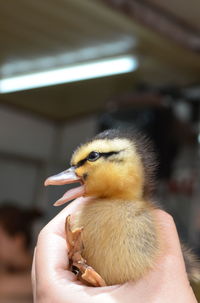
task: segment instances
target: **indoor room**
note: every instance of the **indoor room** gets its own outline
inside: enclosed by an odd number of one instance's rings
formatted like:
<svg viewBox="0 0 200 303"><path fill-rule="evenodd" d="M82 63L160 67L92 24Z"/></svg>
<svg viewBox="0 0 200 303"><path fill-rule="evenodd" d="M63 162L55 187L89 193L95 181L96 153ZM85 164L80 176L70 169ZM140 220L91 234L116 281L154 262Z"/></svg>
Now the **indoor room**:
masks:
<svg viewBox="0 0 200 303"><path fill-rule="evenodd" d="M0 207L0 303L58 302L133 302L200 302L200 202L200 3L196 0L187 1L141 0L48 0L38 1L30 0L6 1L0 0ZM167 268L165 274L178 282L170 288L161 291L165 273L155 280L150 275L162 266L161 257L170 238L161 231L159 208L173 216L180 240L184 244L183 255L178 241L176 252L180 250L181 268L176 268L178 261L174 265L174 274ZM48 254L56 253L52 260L57 258L57 242L53 240L56 233L62 234L63 249L58 250L58 255L64 258L63 276L57 279ZM76 240L72 226L74 205L83 199L84 211L77 227L78 233ZM123 271L129 272L133 263L138 273L123 280L119 277ZM140 250L132 263L129 257L125 261L126 249L135 253ZM86 210L90 199L95 201L93 208ZM90 239L89 226L97 233ZM55 283L47 279L48 273L55 277ZM131 249L125 244L126 240L134 243ZM133 236L130 225L137 229L137 234ZM118 284L128 285L126 292L124 287L117 289ZM188 286L180 286L179 276ZM71 220L65 222L65 218L72 213ZM61 226L55 226L62 216ZM149 300L145 299L145 289L149 295ZM78 261L74 259L77 251L79 255ZM90 243L93 250L87 255L89 249ZM113 271L112 279L106 277ZM114 244L124 243L121 248ZM63 284L62 291L56 288Z"/></svg>

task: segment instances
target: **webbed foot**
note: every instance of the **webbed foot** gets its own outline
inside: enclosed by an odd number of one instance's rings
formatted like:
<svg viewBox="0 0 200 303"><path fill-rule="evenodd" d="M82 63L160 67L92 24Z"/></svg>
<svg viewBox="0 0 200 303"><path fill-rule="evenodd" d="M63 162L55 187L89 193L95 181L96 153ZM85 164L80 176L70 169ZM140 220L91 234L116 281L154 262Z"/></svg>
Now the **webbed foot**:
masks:
<svg viewBox="0 0 200 303"><path fill-rule="evenodd" d="M84 248L81 236L83 230L83 226L82 228L78 228L73 231L72 232L71 225L71 217L69 214L66 219L65 227L66 233L66 239L68 247L69 267L69 269L73 272L77 274L79 280L83 282L87 282L87 284L98 287L99 286L106 286L105 282L102 278L91 266L87 265L86 261L81 255Z"/></svg>

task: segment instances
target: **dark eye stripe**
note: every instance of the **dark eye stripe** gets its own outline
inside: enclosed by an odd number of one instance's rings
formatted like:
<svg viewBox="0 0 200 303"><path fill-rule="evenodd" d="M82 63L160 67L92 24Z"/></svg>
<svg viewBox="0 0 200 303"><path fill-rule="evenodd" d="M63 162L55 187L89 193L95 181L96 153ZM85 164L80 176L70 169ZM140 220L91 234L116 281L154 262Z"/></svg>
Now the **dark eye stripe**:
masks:
<svg viewBox="0 0 200 303"><path fill-rule="evenodd" d="M87 160L87 158L81 160L74 166L77 168L84 165Z"/></svg>
<svg viewBox="0 0 200 303"><path fill-rule="evenodd" d="M102 156L106 158L110 157L111 156L119 153L121 151L115 152L117 151L110 151L112 152L100 153L100 156Z"/></svg>
<svg viewBox="0 0 200 303"><path fill-rule="evenodd" d="M100 157L108 158L109 157L116 154L120 153L120 151L110 151L112 152L99 153ZM87 157L83 159L78 162L75 166L75 168L77 168L84 165L85 163L86 161L87 163L88 157Z"/></svg>

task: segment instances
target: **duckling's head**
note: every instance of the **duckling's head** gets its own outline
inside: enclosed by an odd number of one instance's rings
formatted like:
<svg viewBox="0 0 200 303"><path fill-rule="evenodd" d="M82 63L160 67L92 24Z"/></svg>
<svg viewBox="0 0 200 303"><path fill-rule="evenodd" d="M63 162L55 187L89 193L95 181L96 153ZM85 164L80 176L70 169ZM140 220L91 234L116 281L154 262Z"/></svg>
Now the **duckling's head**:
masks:
<svg viewBox="0 0 200 303"><path fill-rule="evenodd" d="M138 134L132 137L117 130L108 130L98 135L92 140L80 146L74 153L71 160L71 168L58 175L50 177L46 180L45 185L57 185L75 182L81 182L82 186L69 191L59 200L57 201L56 205L60 205L78 196L93 196L101 198L128 199L140 199L145 196L151 187L151 181L149 177L152 170L152 160L150 163L146 163L150 154L149 153L145 155L146 145L147 147L146 141Z"/></svg>

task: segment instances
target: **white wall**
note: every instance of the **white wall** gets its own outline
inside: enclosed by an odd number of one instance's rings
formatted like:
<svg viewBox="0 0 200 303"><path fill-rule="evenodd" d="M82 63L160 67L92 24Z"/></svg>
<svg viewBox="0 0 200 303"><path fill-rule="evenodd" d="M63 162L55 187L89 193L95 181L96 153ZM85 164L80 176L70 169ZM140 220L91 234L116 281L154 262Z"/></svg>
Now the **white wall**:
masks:
<svg viewBox="0 0 200 303"><path fill-rule="evenodd" d="M0 107L0 203L4 200L8 199L15 200L17 203L25 205L39 205L45 209L51 208L52 204L66 188L56 187L44 188L43 183L45 178L50 175L65 169L68 167L70 158L75 147L94 135L96 130L96 116L87 117L71 122L60 125L57 125L53 122L47 121L18 111L14 111L8 108Z"/></svg>
<svg viewBox="0 0 200 303"><path fill-rule="evenodd" d="M68 123L65 124L62 129L61 141L60 158L61 160L68 161L70 160L72 153L76 147L88 139L89 139L94 136L97 128L97 120L96 116L90 116L83 119Z"/></svg>
<svg viewBox="0 0 200 303"><path fill-rule="evenodd" d="M43 159L47 159L50 155L55 134L55 128L53 123L48 122L20 112L16 111L9 110L8 108L0 108L0 151L9 152L22 155Z"/></svg>
<svg viewBox="0 0 200 303"><path fill-rule="evenodd" d="M38 166L31 162L26 161L24 164L23 161L18 161L17 158L12 159L12 157L2 159L0 156L0 202L7 200L16 201L22 205L27 206L33 204L33 200L36 194L35 192L38 182L37 177L38 179Z"/></svg>

